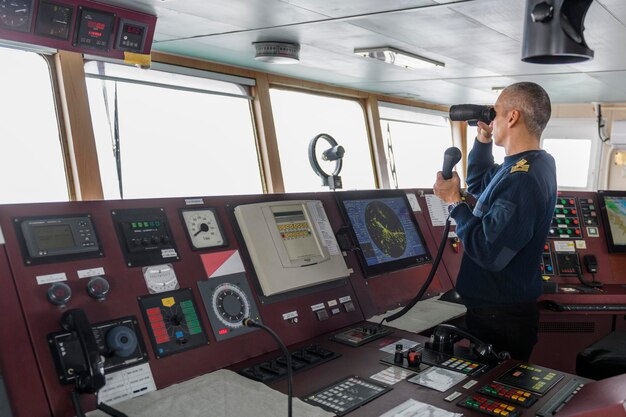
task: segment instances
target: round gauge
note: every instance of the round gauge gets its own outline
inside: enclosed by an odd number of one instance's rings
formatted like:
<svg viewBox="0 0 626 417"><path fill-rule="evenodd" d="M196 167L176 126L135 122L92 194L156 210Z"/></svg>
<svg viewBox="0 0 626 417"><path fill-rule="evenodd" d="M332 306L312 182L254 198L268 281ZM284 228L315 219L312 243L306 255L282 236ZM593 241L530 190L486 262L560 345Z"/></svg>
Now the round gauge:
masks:
<svg viewBox="0 0 626 417"><path fill-rule="evenodd" d="M231 283L222 283L214 289L212 297L212 307L215 314L220 321L226 326L233 329L243 327L242 320L250 315L250 304L244 291L236 285Z"/></svg>
<svg viewBox="0 0 626 417"><path fill-rule="evenodd" d="M206 208L201 209L189 210L183 210L182 214L187 231L191 244L194 249L201 249L227 245L218 220L217 215L214 209Z"/></svg>
<svg viewBox="0 0 626 417"><path fill-rule="evenodd" d="M146 267L143 268L144 279L149 291L151 294L174 290L179 288L179 284L173 268L171 264L166 264L162 265L158 265Z"/></svg>
<svg viewBox="0 0 626 417"><path fill-rule="evenodd" d="M0 0L0 25L12 29L28 32L30 29L30 23L33 10L33 0Z"/></svg>
<svg viewBox="0 0 626 417"><path fill-rule="evenodd" d="M42 0L39 4L35 27L35 32L40 35L67 40L69 37L70 28L72 19L73 7L67 5L59 4Z"/></svg>

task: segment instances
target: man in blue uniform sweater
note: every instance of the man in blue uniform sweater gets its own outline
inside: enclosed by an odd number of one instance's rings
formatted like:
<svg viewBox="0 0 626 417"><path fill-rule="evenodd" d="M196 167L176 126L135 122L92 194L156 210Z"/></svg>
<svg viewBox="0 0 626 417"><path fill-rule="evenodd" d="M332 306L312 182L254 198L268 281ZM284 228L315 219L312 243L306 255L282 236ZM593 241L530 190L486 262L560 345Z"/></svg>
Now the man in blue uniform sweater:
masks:
<svg viewBox="0 0 626 417"><path fill-rule="evenodd" d="M466 322L469 332L494 346L496 351L508 351L513 358L527 362L537 339L539 314L536 300L542 292L542 283L539 268L541 256L554 212L557 191L555 161L550 155L540 148L540 137L550 117L551 109L549 97L543 88L534 83L522 82L510 86L503 90L495 104L496 117L490 125L479 122L478 133L468 159L467 191L478 199L473 210L461 200L460 180L455 171L451 180L444 180L439 171L434 188L435 194L450 205L451 215L457 223L456 232L464 246L464 253L457 280L456 288L467 308ZM492 153L493 144L504 147L506 156L502 165L494 164Z"/></svg>

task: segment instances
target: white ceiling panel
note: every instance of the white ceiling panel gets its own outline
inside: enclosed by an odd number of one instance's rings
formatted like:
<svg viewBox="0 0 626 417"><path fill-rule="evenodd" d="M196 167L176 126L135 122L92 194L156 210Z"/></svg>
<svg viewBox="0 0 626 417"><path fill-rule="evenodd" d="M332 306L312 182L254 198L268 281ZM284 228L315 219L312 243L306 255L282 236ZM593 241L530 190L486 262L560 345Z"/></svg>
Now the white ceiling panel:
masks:
<svg viewBox="0 0 626 417"><path fill-rule="evenodd" d="M568 65L545 65L522 63L521 56L525 0L209 0L104 0L108 3L158 15L154 50L195 57L314 81L384 93L417 95L421 100L443 104L461 102L491 103L495 97L490 91L492 86L524 80L538 81L547 88L554 102L626 101L626 0L595 0L585 19L585 39L596 55L591 62ZM446 63L445 69L409 70L353 55L354 48L391 46ZM255 62L252 41L269 40L296 42L301 44L301 60L297 65L283 66Z"/></svg>
<svg viewBox="0 0 626 417"><path fill-rule="evenodd" d="M295 5L307 10L313 11L331 17L340 17L351 16L395 10L400 10L437 4L435 1L429 0L348 0L341 1L333 0L282 0L287 3Z"/></svg>

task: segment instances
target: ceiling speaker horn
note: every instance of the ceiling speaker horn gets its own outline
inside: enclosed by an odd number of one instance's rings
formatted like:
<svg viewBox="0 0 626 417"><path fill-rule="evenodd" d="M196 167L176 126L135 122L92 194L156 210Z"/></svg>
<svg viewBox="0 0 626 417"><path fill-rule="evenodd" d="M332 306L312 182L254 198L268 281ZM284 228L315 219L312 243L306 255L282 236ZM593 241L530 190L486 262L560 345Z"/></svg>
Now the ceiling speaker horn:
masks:
<svg viewBox="0 0 626 417"><path fill-rule="evenodd" d="M592 59L595 53L587 45L583 36L585 16L593 0L526 0L522 53L522 61L531 63L546 64L568 64L586 61Z"/></svg>

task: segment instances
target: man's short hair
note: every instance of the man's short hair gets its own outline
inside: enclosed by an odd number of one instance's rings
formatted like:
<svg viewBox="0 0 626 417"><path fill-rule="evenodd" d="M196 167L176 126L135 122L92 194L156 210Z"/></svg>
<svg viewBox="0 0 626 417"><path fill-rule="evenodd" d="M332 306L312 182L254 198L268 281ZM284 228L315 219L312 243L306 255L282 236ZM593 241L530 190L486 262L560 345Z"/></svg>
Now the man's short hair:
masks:
<svg viewBox="0 0 626 417"><path fill-rule="evenodd" d="M539 139L551 116L551 106L550 99L546 91L540 85L530 82L519 82L509 86L503 91L507 93L507 110L516 109L521 112L527 128L530 133Z"/></svg>

